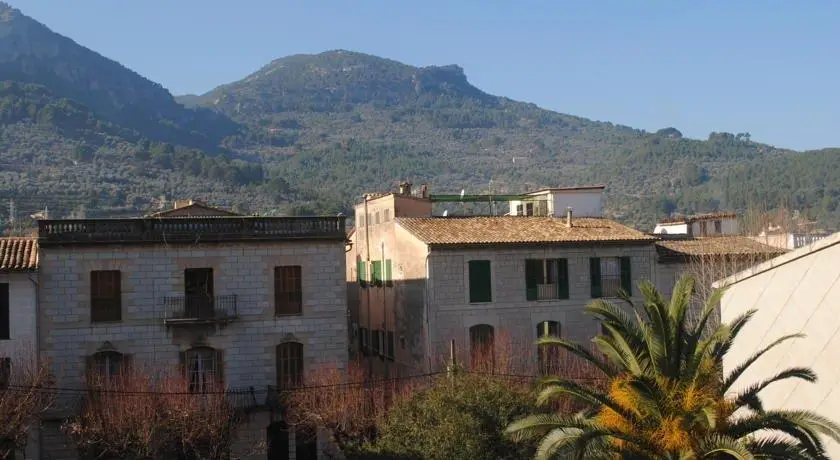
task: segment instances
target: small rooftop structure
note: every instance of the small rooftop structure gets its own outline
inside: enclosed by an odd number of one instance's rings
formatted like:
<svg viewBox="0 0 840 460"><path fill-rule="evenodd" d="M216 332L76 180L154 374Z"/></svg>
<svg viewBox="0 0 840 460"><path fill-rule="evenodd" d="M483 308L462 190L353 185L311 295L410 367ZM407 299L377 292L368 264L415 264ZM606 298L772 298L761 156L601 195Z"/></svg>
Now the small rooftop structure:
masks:
<svg viewBox="0 0 840 460"><path fill-rule="evenodd" d="M684 235L706 237L704 236L737 235L739 231L738 215L728 212L714 212L708 213L684 216L676 216L667 218L660 221L655 227L653 233L660 235Z"/></svg>
<svg viewBox="0 0 840 460"><path fill-rule="evenodd" d="M567 218L550 217L478 216L469 217L398 218L396 223L424 243L432 245L491 245L546 244L626 243L652 243L657 238L608 219L583 217L574 218L570 227Z"/></svg>
<svg viewBox="0 0 840 460"><path fill-rule="evenodd" d="M39 261L39 255L38 240L34 238L11 237L7 238L0 238L0 273L29 272L33 272L38 269Z"/></svg>
<svg viewBox="0 0 840 460"><path fill-rule="evenodd" d="M236 213L212 206L196 200L190 199L184 200L174 200L172 209L170 209L154 213L146 217L219 217L242 216Z"/></svg>

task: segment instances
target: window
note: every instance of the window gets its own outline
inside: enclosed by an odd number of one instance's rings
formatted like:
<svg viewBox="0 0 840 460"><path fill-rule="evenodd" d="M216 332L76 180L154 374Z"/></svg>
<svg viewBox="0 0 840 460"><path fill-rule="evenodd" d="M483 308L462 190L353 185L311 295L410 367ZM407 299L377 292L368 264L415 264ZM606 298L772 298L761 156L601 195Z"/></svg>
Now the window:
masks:
<svg viewBox="0 0 840 460"><path fill-rule="evenodd" d="M365 226L365 215L363 214L359 214L358 217L358 225L356 226L360 227L360 228Z"/></svg>
<svg viewBox="0 0 840 460"><path fill-rule="evenodd" d="M608 258L590 258L590 272L591 294L591 298L612 297L617 297L621 289L632 295L631 261L629 257L612 257Z"/></svg>
<svg viewBox="0 0 840 460"><path fill-rule="evenodd" d="M473 260L469 262L469 302L473 303L492 302L491 262L486 260Z"/></svg>
<svg viewBox="0 0 840 460"><path fill-rule="evenodd" d="M473 326L469 329L470 343L470 367L473 370L486 371L492 371L494 367L494 330L493 326L483 324Z"/></svg>
<svg viewBox="0 0 840 460"><path fill-rule="evenodd" d="M10 386L11 380L11 358L5 357L0 359L0 390L5 390Z"/></svg>
<svg viewBox="0 0 840 460"><path fill-rule="evenodd" d="M216 388L224 388L223 369L223 352L209 347L197 347L186 351L181 354L181 358L189 388L190 393L200 393L213 391Z"/></svg>
<svg viewBox="0 0 840 460"><path fill-rule="evenodd" d="M375 221L374 219L375 224L379 224L380 222L380 216L379 212L376 212L375 215Z"/></svg>
<svg viewBox="0 0 840 460"><path fill-rule="evenodd" d="M11 338L10 311L10 304L9 283L0 283L0 340L8 340Z"/></svg>
<svg viewBox="0 0 840 460"><path fill-rule="evenodd" d="M214 278L212 268L187 268L184 272L185 302L185 316L189 318L211 318L215 317Z"/></svg>
<svg viewBox="0 0 840 460"><path fill-rule="evenodd" d="M357 259L357 278L360 286L364 287L367 286L368 277L367 277L366 262L359 257Z"/></svg>
<svg viewBox="0 0 840 460"><path fill-rule="evenodd" d="M372 283L376 286L382 286L383 279L382 266L382 261L372 261L371 264L372 279Z"/></svg>
<svg viewBox="0 0 840 460"><path fill-rule="evenodd" d="M89 383L102 384L114 383L117 378L128 371L128 360L126 356L116 351L102 351L91 356L87 364L87 375Z"/></svg>
<svg viewBox="0 0 840 460"><path fill-rule="evenodd" d="M515 215L519 216L523 216L524 214L524 210L523 204L517 204L516 207Z"/></svg>
<svg viewBox="0 0 840 460"><path fill-rule="evenodd" d="M722 234L722 221L718 220L714 221L715 234Z"/></svg>
<svg viewBox="0 0 840 460"><path fill-rule="evenodd" d="M566 259L527 259L525 266L526 299L530 301L536 300L569 299L568 266Z"/></svg>
<svg viewBox="0 0 840 460"><path fill-rule="evenodd" d="M102 322L121 321L121 272L118 270L109 270L105 271L91 271L91 322Z"/></svg>
<svg viewBox="0 0 840 460"><path fill-rule="evenodd" d="M383 211L383 222L388 222L390 219L390 211L391 210L387 209Z"/></svg>
<svg viewBox="0 0 840 460"><path fill-rule="evenodd" d="M359 348L362 355L367 356L369 353L369 342L368 329L364 327L359 327Z"/></svg>
<svg viewBox="0 0 840 460"><path fill-rule="evenodd" d="M530 203L526 203L525 208L525 215L528 216L533 216L534 214L534 203L528 202Z"/></svg>
<svg viewBox="0 0 840 460"><path fill-rule="evenodd" d="M303 373L303 344L296 342L286 342L276 346L276 357L277 385L279 389L288 389L296 387L302 383Z"/></svg>
<svg viewBox="0 0 840 460"><path fill-rule="evenodd" d="M551 375L560 372L560 364L561 348L556 345L539 345L537 351L538 355L539 371L541 375ZM555 321L543 321L537 325L537 338L550 337L560 338L560 323Z"/></svg>
<svg viewBox="0 0 840 460"><path fill-rule="evenodd" d="M275 315L279 316L284 315L298 315L302 313L302 285L301 266L277 266L274 270L275 306Z"/></svg>

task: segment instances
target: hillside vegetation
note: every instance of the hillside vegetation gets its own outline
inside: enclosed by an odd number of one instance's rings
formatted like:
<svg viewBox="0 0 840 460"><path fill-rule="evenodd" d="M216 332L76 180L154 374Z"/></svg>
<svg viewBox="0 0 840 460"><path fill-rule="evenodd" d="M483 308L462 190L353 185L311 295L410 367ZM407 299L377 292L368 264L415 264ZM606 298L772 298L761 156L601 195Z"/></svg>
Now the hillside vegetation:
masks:
<svg viewBox="0 0 840 460"><path fill-rule="evenodd" d="M400 180L429 184L433 192L517 192L543 186L606 183L609 215L645 228L670 212L697 212L719 209L742 210L754 202L805 209L831 227L840 219L840 149L797 153L754 142L747 134L711 133L707 140L686 139L672 126L653 133L544 110L537 106L487 94L470 84L462 68L454 65L422 68L360 53L336 51L277 59L251 75L203 94L174 98L163 87L51 30L0 2L0 169L0 200L14 198L24 212L50 206L52 216L136 214L156 207L161 199L192 197L251 212L294 214L346 212L363 192L391 188Z"/></svg>

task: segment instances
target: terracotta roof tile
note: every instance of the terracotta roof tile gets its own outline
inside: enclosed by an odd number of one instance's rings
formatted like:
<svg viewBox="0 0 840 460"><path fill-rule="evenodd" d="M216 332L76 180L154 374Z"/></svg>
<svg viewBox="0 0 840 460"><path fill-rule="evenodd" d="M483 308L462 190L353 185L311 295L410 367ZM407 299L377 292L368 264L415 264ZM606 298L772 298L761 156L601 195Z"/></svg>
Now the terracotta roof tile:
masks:
<svg viewBox="0 0 840 460"><path fill-rule="evenodd" d="M33 238L0 238L0 272L25 272L37 270L39 262L39 255L37 239Z"/></svg>
<svg viewBox="0 0 840 460"><path fill-rule="evenodd" d="M704 256L742 256L755 255L773 257L783 254L786 250L767 245L743 236L718 236L714 237L689 237L681 238L677 237L672 239L667 238L657 242L657 251L660 258L680 258Z"/></svg>
<svg viewBox="0 0 840 460"><path fill-rule="evenodd" d="M574 218L572 228L567 227L565 218L547 217L527 217L515 216L493 217L441 217L419 218L396 218L397 223L427 244L448 245L538 243L562 243L644 241L654 241L656 238L613 221L601 218Z"/></svg>

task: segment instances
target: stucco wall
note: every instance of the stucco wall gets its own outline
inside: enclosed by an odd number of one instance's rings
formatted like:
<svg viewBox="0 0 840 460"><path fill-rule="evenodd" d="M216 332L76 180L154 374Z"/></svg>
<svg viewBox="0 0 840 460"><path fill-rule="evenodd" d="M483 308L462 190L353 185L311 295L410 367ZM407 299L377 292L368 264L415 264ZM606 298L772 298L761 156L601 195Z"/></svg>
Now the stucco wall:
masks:
<svg viewBox="0 0 840 460"><path fill-rule="evenodd" d="M138 247L78 247L41 249L40 317L43 330L42 353L54 361L53 367L59 387L78 387L82 382L86 356L93 354L107 340L120 352L133 355L133 366L175 366L179 364L179 353L198 343L224 351L224 377L229 388L255 387L264 398L267 385L276 385L275 346L286 341L298 341L304 346L304 373L320 365L346 366L348 349L344 242L291 243ZM161 300L165 296L181 296L184 291L184 268L213 267L215 295L236 295L239 319L216 329L164 326L166 310ZM90 323L90 270L122 270L122 320L114 323ZM274 317L273 268L282 265L300 265L302 269L303 315Z"/></svg>
<svg viewBox="0 0 840 460"><path fill-rule="evenodd" d="M774 349L750 367L737 382L735 390L741 389L790 367L799 366L811 367L818 374L818 382L813 384L796 380L770 386L761 393L766 408L806 409L815 411L836 421L840 412L840 368L837 364L837 356L840 351L840 285L840 245L835 241L833 245L806 255L807 248L787 254L768 263L765 267L776 266L753 276L732 280L721 302L722 319L726 322L751 309L758 309L753 319L742 331L724 362L727 372L739 364L761 347L786 334L803 333L808 337L791 341ZM840 458L840 445L829 441L829 458ZM788 261L780 266L780 261Z"/></svg>

